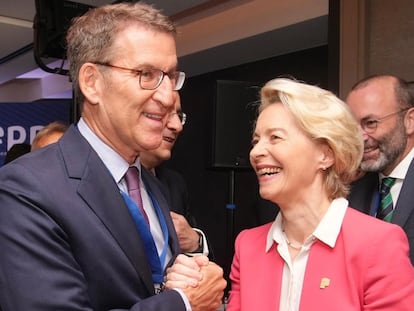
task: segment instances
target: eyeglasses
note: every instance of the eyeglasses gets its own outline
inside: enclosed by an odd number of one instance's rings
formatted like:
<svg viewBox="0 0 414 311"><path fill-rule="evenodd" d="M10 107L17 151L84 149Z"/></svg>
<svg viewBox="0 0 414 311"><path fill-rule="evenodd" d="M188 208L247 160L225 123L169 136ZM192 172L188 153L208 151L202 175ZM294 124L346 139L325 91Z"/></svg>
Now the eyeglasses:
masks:
<svg viewBox="0 0 414 311"><path fill-rule="evenodd" d="M174 116L175 115L177 115L182 125L185 125L187 117L186 113L180 111L178 112L173 112L170 114L170 118Z"/></svg>
<svg viewBox="0 0 414 311"><path fill-rule="evenodd" d="M405 108L393 113L387 115L381 118L376 119L366 118L368 119L363 119L360 121L360 125L363 131L364 131L369 134L375 132L377 128L379 123L393 116L406 111L411 108Z"/></svg>
<svg viewBox="0 0 414 311"><path fill-rule="evenodd" d="M122 70L129 71L139 76L139 83L141 88L147 90L153 90L158 88L162 82L164 77L168 76L171 81L173 85L173 90L177 91L181 89L184 83L185 77L185 73L180 71L176 71L168 73L156 68L146 68L141 70L122 67L113 65L109 63L105 62L92 62L95 64L112 68Z"/></svg>

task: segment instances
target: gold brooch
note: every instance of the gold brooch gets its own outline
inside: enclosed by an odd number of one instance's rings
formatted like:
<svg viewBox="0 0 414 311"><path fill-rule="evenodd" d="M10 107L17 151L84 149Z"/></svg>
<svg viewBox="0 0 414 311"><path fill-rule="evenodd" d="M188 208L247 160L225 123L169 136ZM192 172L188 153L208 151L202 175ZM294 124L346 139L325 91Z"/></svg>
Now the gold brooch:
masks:
<svg viewBox="0 0 414 311"><path fill-rule="evenodd" d="M320 285L320 289L323 289L329 286L330 284L330 279L326 277L323 277L321 280Z"/></svg>

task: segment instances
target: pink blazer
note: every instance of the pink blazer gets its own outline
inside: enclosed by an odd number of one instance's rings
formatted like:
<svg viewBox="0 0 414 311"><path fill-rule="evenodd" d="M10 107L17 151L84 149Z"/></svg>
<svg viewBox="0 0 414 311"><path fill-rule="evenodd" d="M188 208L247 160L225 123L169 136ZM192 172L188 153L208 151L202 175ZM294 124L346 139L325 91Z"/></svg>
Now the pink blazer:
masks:
<svg viewBox="0 0 414 311"><path fill-rule="evenodd" d="M333 249L318 240L311 248L305 274L300 306L300 311L330 310L352 311L363 310L392 310L405 311L414 310L414 269L411 264L408 255L408 242L405 234L399 226L381 221L352 209L348 207L336 245ZM256 228L242 231L236 239L234 256L230 276L232 283L227 311L275 311L279 310L282 273L284 261L278 254L275 242L269 252L265 253L266 238L271 224L267 224ZM322 278L329 278L330 284L324 288L320 288Z"/></svg>

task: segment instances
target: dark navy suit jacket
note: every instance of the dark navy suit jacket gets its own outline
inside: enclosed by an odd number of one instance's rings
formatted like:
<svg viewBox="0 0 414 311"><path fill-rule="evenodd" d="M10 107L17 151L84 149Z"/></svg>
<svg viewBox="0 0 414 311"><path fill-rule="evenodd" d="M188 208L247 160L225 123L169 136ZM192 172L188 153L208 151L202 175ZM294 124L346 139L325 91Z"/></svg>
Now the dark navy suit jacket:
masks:
<svg viewBox="0 0 414 311"><path fill-rule="evenodd" d="M57 143L22 157L0 169L0 304L3 311L106 310L168 310L173 311L186 310L178 291L172 290L155 295L151 272L141 238L116 183L102 161L73 125ZM160 191L158 181L148 172L143 171L143 179L147 188L155 197L164 214L169 232L169 244L174 258L179 252L178 240L169 213L167 201Z"/></svg>
<svg viewBox="0 0 414 311"><path fill-rule="evenodd" d="M408 238L410 247L410 258L413 265L414 265L414 159L410 165L409 169L405 178L394 210L393 217L391 222L398 225L403 228ZM375 213L377 201L377 194L379 187L379 177L377 173L368 173L351 185L351 192L348 197L351 208L352 207L367 214L374 215Z"/></svg>
<svg viewBox="0 0 414 311"><path fill-rule="evenodd" d="M195 219L191 213L189 201L189 195L186 183L182 175L175 171L166 167L165 165L159 165L155 170L156 176L163 186L165 190L166 196L170 204L171 211L180 214L184 216L191 227L200 229ZM210 260L215 260L214 251L212 246L207 237L206 237L209 250L209 256Z"/></svg>
<svg viewBox="0 0 414 311"><path fill-rule="evenodd" d="M164 166L165 165L159 165L155 170L156 175L159 180L164 186L167 193L167 197L169 197L171 205L170 207L173 212L183 215L186 219L189 224L193 227L197 226L196 222L194 218L190 212L189 201L189 197L187 187L184 178L177 172Z"/></svg>

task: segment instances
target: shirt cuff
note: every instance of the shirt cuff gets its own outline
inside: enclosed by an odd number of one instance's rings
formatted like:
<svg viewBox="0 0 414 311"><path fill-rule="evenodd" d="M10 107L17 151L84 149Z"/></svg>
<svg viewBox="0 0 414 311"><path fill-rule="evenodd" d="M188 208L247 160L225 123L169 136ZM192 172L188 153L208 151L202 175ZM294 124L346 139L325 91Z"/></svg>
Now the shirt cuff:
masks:
<svg viewBox="0 0 414 311"><path fill-rule="evenodd" d="M204 255L208 257L209 253L209 250L207 240L205 235L202 230L201 230L197 228L191 228L199 234L200 238L202 241L202 247L200 246L196 251L192 252L184 253L188 256L193 256L201 254Z"/></svg>

